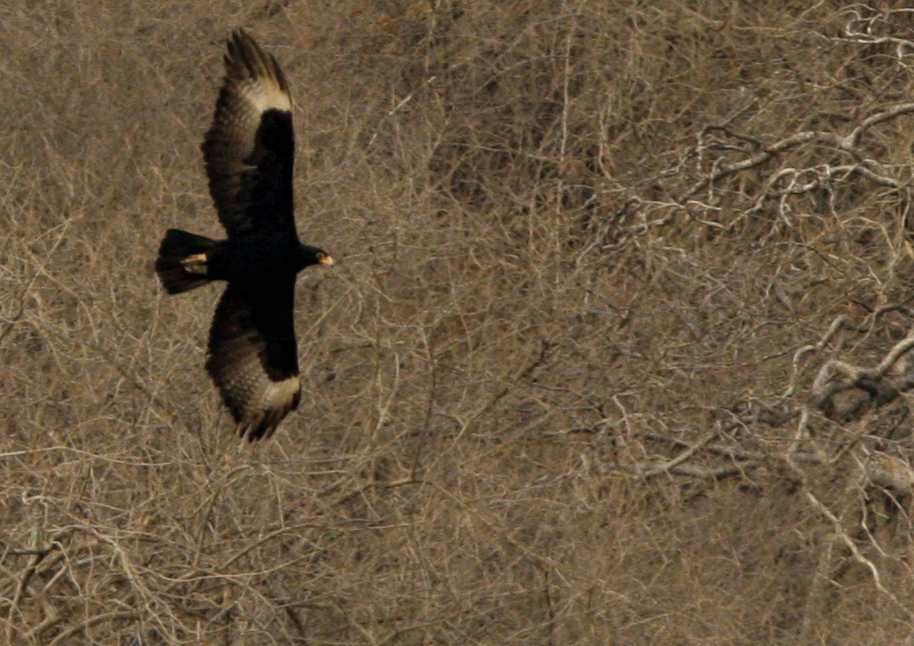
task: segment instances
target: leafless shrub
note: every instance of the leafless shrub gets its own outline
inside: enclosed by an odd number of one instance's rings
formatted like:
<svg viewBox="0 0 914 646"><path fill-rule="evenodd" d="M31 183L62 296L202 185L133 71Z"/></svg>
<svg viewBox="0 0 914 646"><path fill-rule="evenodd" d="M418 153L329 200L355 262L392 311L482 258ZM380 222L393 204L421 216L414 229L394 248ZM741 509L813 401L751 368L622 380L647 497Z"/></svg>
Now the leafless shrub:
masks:
<svg viewBox="0 0 914 646"><path fill-rule="evenodd" d="M0 406L2 493L0 639L11 643L732 644L904 643L912 634L911 318L910 190L912 11L847 3L660 3L419 0L415 2L43 3L0 8L0 76L4 81L0 167ZM162 230L174 224L216 234L197 147L211 113L224 35L246 25L284 62L298 103L300 229L343 261L334 272L305 278L297 294L301 361L310 389L274 442L254 450L237 446L201 362L216 291L165 301L148 266Z"/></svg>

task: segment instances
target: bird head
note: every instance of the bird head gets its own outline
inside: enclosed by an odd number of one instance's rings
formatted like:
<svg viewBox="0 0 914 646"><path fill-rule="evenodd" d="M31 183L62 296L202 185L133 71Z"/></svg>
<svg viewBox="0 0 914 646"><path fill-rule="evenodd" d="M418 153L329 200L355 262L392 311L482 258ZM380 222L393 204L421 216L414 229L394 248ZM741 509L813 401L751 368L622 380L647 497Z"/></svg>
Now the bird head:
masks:
<svg viewBox="0 0 914 646"><path fill-rule="evenodd" d="M335 263L331 255L322 249L302 244L299 251L299 263L302 268L313 265L321 265L330 266Z"/></svg>

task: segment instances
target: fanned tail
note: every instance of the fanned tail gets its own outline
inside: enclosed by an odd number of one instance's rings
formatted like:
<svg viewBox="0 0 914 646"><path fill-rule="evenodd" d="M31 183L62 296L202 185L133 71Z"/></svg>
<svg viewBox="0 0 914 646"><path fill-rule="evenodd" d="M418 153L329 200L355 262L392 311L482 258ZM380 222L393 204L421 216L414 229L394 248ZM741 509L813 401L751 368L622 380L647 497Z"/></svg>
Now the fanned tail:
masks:
<svg viewBox="0 0 914 646"><path fill-rule="evenodd" d="M155 270L168 294L177 294L193 289L209 282L211 278L207 275L208 267L209 253L218 246L219 242L206 237L175 229L169 229L163 238L155 265Z"/></svg>

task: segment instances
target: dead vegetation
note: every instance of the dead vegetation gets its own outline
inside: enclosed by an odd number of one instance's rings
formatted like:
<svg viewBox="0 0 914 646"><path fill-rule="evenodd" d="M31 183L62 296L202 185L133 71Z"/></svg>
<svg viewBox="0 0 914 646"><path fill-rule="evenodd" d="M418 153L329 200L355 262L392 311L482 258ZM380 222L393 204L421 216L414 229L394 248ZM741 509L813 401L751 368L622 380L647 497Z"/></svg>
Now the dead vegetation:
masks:
<svg viewBox="0 0 914 646"><path fill-rule="evenodd" d="M491 1L88 3L8 2L0 11L0 220L0 406L3 536L0 545L0 640L25 644L344 644L904 644L914 633L911 557L912 425L909 395L914 386L911 219L913 11L847 3ZM300 280L298 307L301 364L310 388L273 443L238 449L227 417L202 369L206 327L218 290L166 301L148 265L168 225L217 235L198 150L218 85L223 38L242 24L282 60L297 99L299 227L341 261L337 269Z"/></svg>

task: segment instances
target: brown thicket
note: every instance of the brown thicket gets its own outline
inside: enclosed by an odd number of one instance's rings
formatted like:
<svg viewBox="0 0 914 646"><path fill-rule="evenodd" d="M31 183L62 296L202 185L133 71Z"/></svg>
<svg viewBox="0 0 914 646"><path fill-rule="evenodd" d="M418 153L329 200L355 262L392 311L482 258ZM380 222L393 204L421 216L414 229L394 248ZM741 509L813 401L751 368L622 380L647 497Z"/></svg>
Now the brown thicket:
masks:
<svg viewBox="0 0 914 646"><path fill-rule="evenodd" d="M25 644L906 644L914 632L912 417L914 346L911 153L914 125L914 12L886 3L525 0L446 0L162 2L10 1L0 8L0 514L0 641ZM239 25L248 28L285 66L297 103L299 229L341 261L333 271L306 273L298 289L299 346L306 388L301 407L266 446L240 446L203 366L207 330L218 288L166 299L149 268L159 238L169 225L218 236L198 148L216 97L224 38Z"/></svg>

